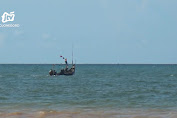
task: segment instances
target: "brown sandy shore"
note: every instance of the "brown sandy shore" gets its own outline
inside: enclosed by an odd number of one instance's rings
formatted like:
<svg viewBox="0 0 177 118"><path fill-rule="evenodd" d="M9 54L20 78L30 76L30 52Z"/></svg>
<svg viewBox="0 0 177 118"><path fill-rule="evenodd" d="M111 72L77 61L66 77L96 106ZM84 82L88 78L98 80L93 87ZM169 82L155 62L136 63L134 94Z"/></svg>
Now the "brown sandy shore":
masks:
<svg viewBox="0 0 177 118"><path fill-rule="evenodd" d="M4 112L0 112L0 118L177 118L177 111L173 111L157 110L129 110L111 111L96 111L90 110L82 111L76 110L78 111L52 111L54 110L48 111L43 110L39 111L35 111L31 112L27 111L19 112L7 112L9 113Z"/></svg>

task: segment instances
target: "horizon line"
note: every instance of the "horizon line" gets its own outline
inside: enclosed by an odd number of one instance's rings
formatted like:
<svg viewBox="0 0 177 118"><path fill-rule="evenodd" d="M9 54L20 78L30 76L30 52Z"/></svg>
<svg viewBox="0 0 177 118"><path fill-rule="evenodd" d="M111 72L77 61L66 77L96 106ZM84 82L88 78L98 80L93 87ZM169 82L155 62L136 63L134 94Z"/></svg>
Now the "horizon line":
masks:
<svg viewBox="0 0 177 118"><path fill-rule="evenodd" d="M78 63L78 65L177 65L177 63ZM30 65L37 64L46 65L44 64L49 65L53 65L51 64L60 65L66 65L63 63L0 63L1 65L5 64L3 65L8 64L13 64L11 65L15 64L13 65L17 64L21 65L25 64L23 65ZM71 65L70 63L69 65Z"/></svg>

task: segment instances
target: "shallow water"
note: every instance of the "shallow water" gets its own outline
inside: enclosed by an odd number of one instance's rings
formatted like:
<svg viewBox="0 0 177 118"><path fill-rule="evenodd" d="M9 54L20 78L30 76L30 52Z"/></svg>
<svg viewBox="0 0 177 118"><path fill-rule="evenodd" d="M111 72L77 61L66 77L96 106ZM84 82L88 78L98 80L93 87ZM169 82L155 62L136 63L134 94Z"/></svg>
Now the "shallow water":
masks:
<svg viewBox="0 0 177 118"><path fill-rule="evenodd" d="M48 76L48 72L51 68L51 65L0 65L0 117L50 117L63 117L77 117L92 118L96 117L137 118L177 118L177 70L177 65L76 65L76 72L74 76L56 76L54 77ZM62 65L57 65L56 68L58 70L65 67Z"/></svg>

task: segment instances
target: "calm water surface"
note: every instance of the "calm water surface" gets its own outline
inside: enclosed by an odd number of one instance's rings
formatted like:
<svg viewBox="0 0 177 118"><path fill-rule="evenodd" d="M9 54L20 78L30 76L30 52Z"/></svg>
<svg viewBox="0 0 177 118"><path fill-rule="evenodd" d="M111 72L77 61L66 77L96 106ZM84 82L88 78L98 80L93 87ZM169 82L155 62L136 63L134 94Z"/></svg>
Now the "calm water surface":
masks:
<svg viewBox="0 0 177 118"><path fill-rule="evenodd" d="M51 65L2 65L0 67L0 117L78 117L96 117L107 117L126 118L128 117L137 118L141 117L154 118L160 117L165 118L177 118L177 65L76 65L76 72L74 76L58 76L52 77L48 75L48 71L51 69ZM57 65L56 68L58 71L65 66Z"/></svg>

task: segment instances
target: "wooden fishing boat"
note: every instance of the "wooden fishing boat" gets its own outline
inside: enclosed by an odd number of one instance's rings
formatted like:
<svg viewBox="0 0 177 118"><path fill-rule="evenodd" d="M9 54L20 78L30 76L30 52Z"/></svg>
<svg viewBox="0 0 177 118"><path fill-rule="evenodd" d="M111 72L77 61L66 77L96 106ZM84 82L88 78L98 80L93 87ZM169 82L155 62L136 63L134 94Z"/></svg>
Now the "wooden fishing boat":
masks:
<svg viewBox="0 0 177 118"><path fill-rule="evenodd" d="M75 64L72 64L72 66L69 70L68 68L68 64L65 69L61 69L61 71L57 73L54 69L51 69L49 72L50 77L51 76L56 75L74 75L75 71Z"/></svg>
<svg viewBox="0 0 177 118"><path fill-rule="evenodd" d="M50 69L49 74L50 76L61 75L74 75L75 71L75 64L73 64L73 48L72 50L72 66L69 70L68 67L67 58L65 58L65 61L66 65L65 69L61 69L61 71L57 73L54 68L55 65L53 63L53 66L51 70ZM62 57L64 60L64 57L63 56L59 56Z"/></svg>

